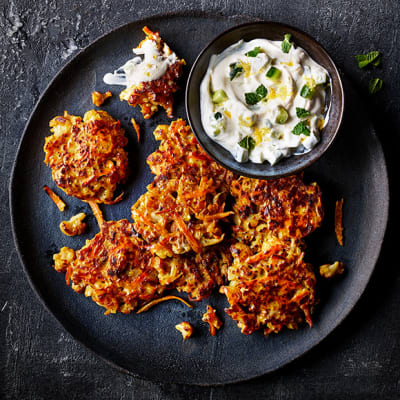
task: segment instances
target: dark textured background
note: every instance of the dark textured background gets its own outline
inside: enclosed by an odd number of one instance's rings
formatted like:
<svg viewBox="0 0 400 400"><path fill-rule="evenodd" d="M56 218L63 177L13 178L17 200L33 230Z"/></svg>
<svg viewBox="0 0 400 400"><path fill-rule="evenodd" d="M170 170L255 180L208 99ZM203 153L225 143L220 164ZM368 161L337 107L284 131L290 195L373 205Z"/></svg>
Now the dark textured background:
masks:
<svg viewBox="0 0 400 400"><path fill-rule="evenodd" d="M367 108L384 148L392 187L396 184L400 114L399 109L400 87L399 71L400 47L398 42L400 18L400 5L398 1L363 2L359 1L234 1L171 1L168 6L155 1L66 1L0 0L0 72L1 80L0 113L0 183L2 187L0 202L1 227L0 240L0 398L21 399L85 399L94 398L117 399L214 399L272 398L281 399L371 399L400 399L400 278L398 262L390 255L395 253L395 226L400 222L396 205L400 197L392 192L389 225L381 256L369 286L354 310L341 326L321 344L305 356L277 372L246 383L216 388L201 388L153 383L132 378L113 369L74 341L43 308L26 280L13 245L9 217L7 186L16 149L25 124L36 101L56 72L78 51L100 35L126 22L166 11L197 10L229 15L247 15L291 24L309 33L324 45L346 77L353 83L363 100L360 106ZM375 49L383 51L382 67L374 70L360 71L354 59L354 54ZM366 88L372 76L383 77L385 88L374 96L368 95Z"/></svg>

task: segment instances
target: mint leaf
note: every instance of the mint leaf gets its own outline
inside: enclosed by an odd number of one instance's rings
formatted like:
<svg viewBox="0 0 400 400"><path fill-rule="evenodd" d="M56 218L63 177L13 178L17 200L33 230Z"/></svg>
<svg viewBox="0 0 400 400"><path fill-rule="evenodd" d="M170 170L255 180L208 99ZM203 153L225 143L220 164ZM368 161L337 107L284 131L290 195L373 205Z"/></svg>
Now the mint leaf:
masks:
<svg viewBox="0 0 400 400"><path fill-rule="evenodd" d="M260 53L261 49L260 47L255 47L254 49L244 54L248 57L255 57Z"/></svg>
<svg viewBox="0 0 400 400"><path fill-rule="evenodd" d="M230 71L229 76L231 81L238 75L242 72L243 72L243 67L241 66L237 63L233 63L231 64L230 65Z"/></svg>
<svg viewBox="0 0 400 400"><path fill-rule="evenodd" d="M310 112L307 110L303 108L296 107L296 114L298 118L302 118L310 116Z"/></svg>
<svg viewBox="0 0 400 400"><path fill-rule="evenodd" d="M266 96L268 92L264 85L262 84L257 88L255 93L260 97L260 101L261 100L265 97L266 97Z"/></svg>
<svg viewBox="0 0 400 400"><path fill-rule="evenodd" d="M355 57L358 63L358 67L361 69L372 63L374 66L378 66L380 64L381 58L381 53L378 51L372 51L366 54L356 55Z"/></svg>
<svg viewBox="0 0 400 400"><path fill-rule="evenodd" d="M291 34L285 34L284 37L284 39L281 44L281 48L284 53L289 53L290 50L292 45L290 42L291 36Z"/></svg>
<svg viewBox="0 0 400 400"><path fill-rule="evenodd" d="M216 112L214 115L214 118L217 120L221 118L222 118L222 114L220 112Z"/></svg>
<svg viewBox="0 0 400 400"><path fill-rule="evenodd" d="M369 83L369 90L370 94L374 94L382 89L383 85L383 81L379 78L373 78L375 79L371 79Z"/></svg>
<svg viewBox="0 0 400 400"><path fill-rule="evenodd" d="M255 146L255 141L252 137L248 136L247 136L238 142L239 146L248 150L249 151L251 151Z"/></svg>
<svg viewBox="0 0 400 400"><path fill-rule="evenodd" d="M310 135L310 131L307 125L307 121L301 121L293 128L292 132L294 135L298 135L305 134L303 135L308 136Z"/></svg>

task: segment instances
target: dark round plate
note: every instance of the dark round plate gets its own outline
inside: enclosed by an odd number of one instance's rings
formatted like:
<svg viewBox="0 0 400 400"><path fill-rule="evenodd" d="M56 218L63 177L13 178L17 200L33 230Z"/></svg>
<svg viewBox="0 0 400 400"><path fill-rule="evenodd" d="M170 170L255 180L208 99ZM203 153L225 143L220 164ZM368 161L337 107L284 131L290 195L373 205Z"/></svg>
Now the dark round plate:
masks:
<svg viewBox="0 0 400 400"><path fill-rule="evenodd" d="M314 328L303 326L297 331L286 331L265 339L260 331L248 336L242 335L234 322L222 312L227 303L223 296L216 293L190 310L180 303L166 302L140 315L104 315L104 309L66 285L64 275L53 271L52 256L62 245L78 249L99 230L92 216L88 218L89 230L83 237L67 238L58 229L59 222L82 210L92 215L86 204L63 194L52 182L50 171L44 164L43 143L49 132L48 121L65 110L81 115L91 107L91 91L107 89L102 80L103 75L121 65L131 56L131 49L144 38L141 28L145 25L158 31L178 54L186 59L189 69L199 52L210 39L231 26L248 21L244 18L226 18L202 15L167 15L133 22L104 36L79 53L53 80L38 102L27 124L15 163L10 188L11 215L16 246L26 273L35 291L49 310L72 336L110 363L133 375L158 381L206 385L242 381L273 371L305 353L329 334L352 309L368 282L379 253L387 221L388 201L388 187L385 163L381 147L358 97L350 87L346 87L347 109L342 132L324 157L305 172L306 181L315 180L322 186L326 217L323 226L309 238L306 259L316 265L341 259L346 264L346 273L335 281L319 282L320 302L314 314ZM130 218L130 207L145 190L152 177L145 162L146 156L158 146L151 133L157 124L169 122L162 111L154 119L144 121L139 112L118 99L119 88L113 87L114 96L103 108L121 121L130 139L129 146L132 174L125 187L126 197L120 204L102 207L107 219ZM332 219L335 201L344 196L345 247L336 245ZM207 303L216 307L224 322L224 327L212 338L201 317ZM53 188L69 205L61 214L41 188L46 184ZM196 336L184 342L174 325L187 319L195 326ZM143 143L138 144L129 121L133 113L142 128ZM186 118L182 90L176 98L175 116Z"/></svg>
<svg viewBox="0 0 400 400"><path fill-rule="evenodd" d="M260 179L270 179L290 175L298 172L311 165L323 155L332 143L341 125L344 107L344 96L342 82L338 71L333 61L321 44L305 33L298 29L281 23L265 21L257 21L236 26L221 33L205 46L193 64L187 83L185 100L188 119L195 135L205 151L215 160L227 168L239 174ZM246 42L259 38L274 40L282 40L286 33L292 34L292 39L296 45L304 49L314 60L328 71L331 85L327 89L327 104L329 108L329 117L327 125L322 129L320 141L312 150L304 154L283 158L272 167L267 161L261 164L254 163L249 161L242 163L236 161L230 152L210 138L205 131L201 121L200 98L200 86L209 64L210 59L213 54L219 54L227 48L242 39Z"/></svg>

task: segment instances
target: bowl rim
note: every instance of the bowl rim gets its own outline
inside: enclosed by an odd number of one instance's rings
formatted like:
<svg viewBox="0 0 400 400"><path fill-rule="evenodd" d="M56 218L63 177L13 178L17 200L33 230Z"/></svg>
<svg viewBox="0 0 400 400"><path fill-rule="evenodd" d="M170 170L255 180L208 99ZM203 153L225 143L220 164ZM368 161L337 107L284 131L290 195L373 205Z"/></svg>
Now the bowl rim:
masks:
<svg viewBox="0 0 400 400"><path fill-rule="evenodd" d="M335 63L323 45L307 33L297 27L276 21L262 20L254 20L256 21L235 25L220 33L216 36L204 46L196 58L191 68L186 82L185 93L185 108L188 121L194 135L202 148L213 160L227 169L246 177L262 179L273 179L292 175L300 172L320 159L333 143L342 125L345 105L345 98L342 80L338 69ZM321 50L325 59L331 64L333 71L337 79L337 88L340 94L338 104L337 122L336 127L329 140L325 144L325 148L321 151L317 153L305 163L298 166L287 171L273 174L247 172L245 165L248 163L257 164L250 161L246 163L240 163L234 160L234 164L239 164L243 170L236 169L229 165L222 159L213 154L203 142L201 136L193 127L192 116L192 112L189 106L189 93L194 74L199 61L207 50L216 42L226 35L233 31L254 25L273 25L283 29L287 28L304 36ZM266 173L271 166L266 160L259 166L264 165L268 168L265 169ZM313 151L322 142L319 141L307 154ZM229 152L216 142L212 142ZM293 155L287 158L295 157ZM304 50L308 53L308 49ZM332 95L334 90L331 90ZM331 99L330 104L333 104Z"/></svg>

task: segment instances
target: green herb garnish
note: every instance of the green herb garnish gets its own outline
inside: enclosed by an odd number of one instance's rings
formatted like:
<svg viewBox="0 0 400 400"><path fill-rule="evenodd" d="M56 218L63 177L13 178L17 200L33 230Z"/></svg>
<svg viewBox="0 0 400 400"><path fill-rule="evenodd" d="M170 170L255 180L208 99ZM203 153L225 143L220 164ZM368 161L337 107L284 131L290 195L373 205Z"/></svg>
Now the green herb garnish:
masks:
<svg viewBox="0 0 400 400"><path fill-rule="evenodd" d="M307 121L301 121L293 128L292 132L294 135L298 135L305 134L303 135L308 136L310 135L310 131L307 125Z"/></svg>
<svg viewBox="0 0 400 400"><path fill-rule="evenodd" d="M216 112L214 115L214 118L217 120L222 118L222 114L220 112Z"/></svg>
<svg viewBox="0 0 400 400"><path fill-rule="evenodd" d="M281 48L284 53L289 53L290 50L292 45L290 42L291 36L293 35L289 34L285 34L284 37L284 39L281 44Z"/></svg>
<svg viewBox="0 0 400 400"><path fill-rule="evenodd" d="M264 98L264 96L265 98L268 92L264 85L262 84L257 88L255 93L260 97L260 100Z"/></svg>
<svg viewBox="0 0 400 400"><path fill-rule="evenodd" d="M355 57L358 63L358 67L361 69L372 63L372 65L377 66L380 64L381 60L381 53L378 51L372 51L366 54L358 55L355 56Z"/></svg>
<svg viewBox="0 0 400 400"><path fill-rule="evenodd" d="M250 152L255 146L255 141L252 137L248 136L246 136L241 140L237 143L243 148L246 149Z"/></svg>
<svg viewBox="0 0 400 400"><path fill-rule="evenodd" d="M310 112L307 110L303 108L296 107L296 114L298 118L302 118L310 116Z"/></svg>
<svg viewBox="0 0 400 400"><path fill-rule="evenodd" d="M383 85L383 81L379 78L373 78L375 79L371 79L369 83L369 90L370 94L374 94L382 89Z"/></svg>
<svg viewBox="0 0 400 400"><path fill-rule="evenodd" d="M231 82L238 74L239 76L242 71L243 73L243 67L239 65L241 64L236 63L232 63L231 65L230 63L230 71L229 75Z"/></svg>
<svg viewBox="0 0 400 400"><path fill-rule="evenodd" d="M246 104L250 105L254 105L256 104L264 98L265 98L268 92L264 85L262 84L255 90L257 91L253 92L245 93L245 98Z"/></svg>
<svg viewBox="0 0 400 400"><path fill-rule="evenodd" d="M244 54L248 57L255 57L260 53L261 49L260 47L255 47L254 49Z"/></svg>
<svg viewBox="0 0 400 400"><path fill-rule="evenodd" d="M300 92L300 96L307 99L311 99L314 93L314 92L309 86L305 85L304 85L301 90Z"/></svg>

